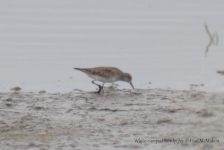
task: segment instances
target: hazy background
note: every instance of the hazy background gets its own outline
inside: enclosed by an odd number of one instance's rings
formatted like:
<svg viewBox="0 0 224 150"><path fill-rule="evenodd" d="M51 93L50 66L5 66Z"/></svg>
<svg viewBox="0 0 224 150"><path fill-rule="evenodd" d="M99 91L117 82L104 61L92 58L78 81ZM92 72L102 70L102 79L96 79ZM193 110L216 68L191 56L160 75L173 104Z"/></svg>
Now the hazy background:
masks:
<svg viewBox="0 0 224 150"><path fill-rule="evenodd" d="M23 91L34 91L45 90L49 92L60 92L71 91L77 88L84 90L95 90L96 86L91 84L91 79L84 74L72 68L77 67L115 66L133 75L133 83L136 88L165 88L170 87L174 89L190 89L190 84L200 84L204 83L204 86L196 89L210 91L224 91L224 77L216 73L217 70L224 70L224 46L223 42L224 30L224 1L220 0L187 0L183 1L175 0L102 0L90 1L66 0L62 1L56 0L40 0L36 1L24 0L0 1L0 91L6 91L15 86L20 86ZM212 44L206 57L205 50L210 40L208 35L205 30L204 23L206 23L211 33L218 32L219 40L218 47ZM118 82L120 88L132 88L129 84Z"/></svg>

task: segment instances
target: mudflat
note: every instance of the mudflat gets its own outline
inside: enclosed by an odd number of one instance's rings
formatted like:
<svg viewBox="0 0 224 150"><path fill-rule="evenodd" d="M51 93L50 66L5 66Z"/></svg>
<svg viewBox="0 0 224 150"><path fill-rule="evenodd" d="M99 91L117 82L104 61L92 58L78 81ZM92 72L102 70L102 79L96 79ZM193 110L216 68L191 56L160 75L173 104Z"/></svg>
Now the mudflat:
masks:
<svg viewBox="0 0 224 150"><path fill-rule="evenodd" d="M151 89L144 89L124 90L111 90L99 95L94 93L78 90L66 93L49 93L17 92L0 93L0 150L20 149L27 150L39 149L44 150L52 149L64 150L77 149L81 150L92 149L101 149L105 150L110 149L146 149L153 148L154 150L161 149L167 150L180 149L194 150L207 149L220 149L224 147L224 93L211 93L194 90Z"/></svg>

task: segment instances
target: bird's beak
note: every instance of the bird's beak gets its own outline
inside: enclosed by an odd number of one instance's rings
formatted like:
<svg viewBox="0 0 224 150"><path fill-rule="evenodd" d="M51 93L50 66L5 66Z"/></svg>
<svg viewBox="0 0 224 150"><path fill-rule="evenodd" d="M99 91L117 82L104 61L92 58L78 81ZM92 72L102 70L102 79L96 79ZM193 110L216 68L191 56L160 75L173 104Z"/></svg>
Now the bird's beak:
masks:
<svg viewBox="0 0 224 150"><path fill-rule="evenodd" d="M131 85L134 90L134 87L132 83L130 82Z"/></svg>

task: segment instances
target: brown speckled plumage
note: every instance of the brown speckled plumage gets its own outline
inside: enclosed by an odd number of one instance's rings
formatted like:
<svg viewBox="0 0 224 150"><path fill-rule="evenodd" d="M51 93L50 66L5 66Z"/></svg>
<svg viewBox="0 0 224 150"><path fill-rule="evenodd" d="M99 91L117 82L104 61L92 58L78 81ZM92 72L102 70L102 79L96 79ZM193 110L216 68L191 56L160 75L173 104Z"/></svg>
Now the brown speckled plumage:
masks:
<svg viewBox="0 0 224 150"><path fill-rule="evenodd" d="M100 76L105 78L109 78L115 76L122 76L123 74L123 73L120 69L113 67L97 67L93 68L74 68L81 71L85 73L88 73L94 75Z"/></svg>

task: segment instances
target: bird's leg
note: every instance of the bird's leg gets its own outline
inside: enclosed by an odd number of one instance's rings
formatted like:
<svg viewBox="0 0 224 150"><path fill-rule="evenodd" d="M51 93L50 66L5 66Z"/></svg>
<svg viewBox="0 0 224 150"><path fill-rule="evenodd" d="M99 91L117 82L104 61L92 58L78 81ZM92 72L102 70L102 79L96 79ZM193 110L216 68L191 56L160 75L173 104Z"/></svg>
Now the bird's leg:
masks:
<svg viewBox="0 0 224 150"><path fill-rule="evenodd" d="M103 94L104 92L103 88L104 86L104 81L102 86Z"/></svg>
<svg viewBox="0 0 224 150"><path fill-rule="evenodd" d="M96 92L100 94L102 87L101 85L97 84L93 81L96 81L94 80L91 82L99 87L99 90L100 91Z"/></svg>

